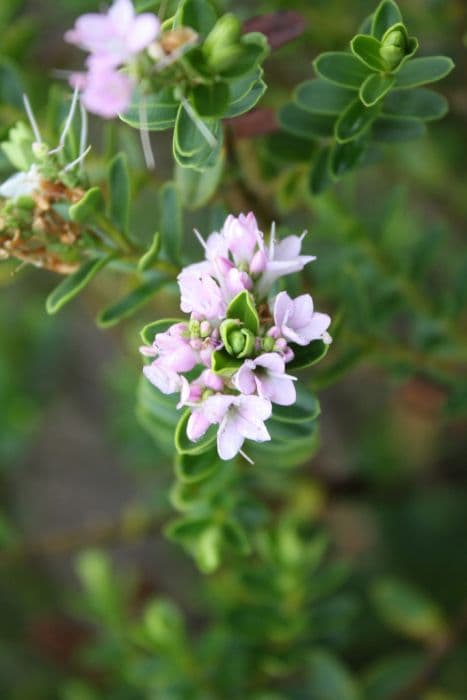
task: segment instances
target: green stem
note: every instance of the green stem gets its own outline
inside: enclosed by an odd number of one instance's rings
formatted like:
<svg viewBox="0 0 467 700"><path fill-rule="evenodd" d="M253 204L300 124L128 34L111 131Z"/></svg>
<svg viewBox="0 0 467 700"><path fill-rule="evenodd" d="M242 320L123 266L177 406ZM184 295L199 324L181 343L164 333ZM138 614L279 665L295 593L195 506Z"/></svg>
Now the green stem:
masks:
<svg viewBox="0 0 467 700"><path fill-rule="evenodd" d="M128 239L126 235L114 226L112 222L103 214L96 214L95 218L95 222L98 227L117 245L119 249L126 253L134 250L134 244Z"/></svg>

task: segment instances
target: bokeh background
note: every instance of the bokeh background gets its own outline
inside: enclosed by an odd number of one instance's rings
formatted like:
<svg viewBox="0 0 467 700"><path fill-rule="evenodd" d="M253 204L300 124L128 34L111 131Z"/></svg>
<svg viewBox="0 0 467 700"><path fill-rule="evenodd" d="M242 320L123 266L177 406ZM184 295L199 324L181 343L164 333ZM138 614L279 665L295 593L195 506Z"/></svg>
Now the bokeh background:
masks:
<svg viewBox="0 0 467 700"><path fill-rule="evenodd" d="M206 234L225 206L237 211L256 204L262 222L276 216L289 231L310 230L307 247L319 256L308 279L319 308L338 316L343 328L322 367L310 378L322 400L321 447L314 459L300 470L316 503L316 518L330 530L336 557L350 563L361 610L347 644L349 662L356 672L366 668L374 655L413 653L420 640L382 623L368 583L376 577L397 577L424 593L443 617L456 625L467 599L467 329L466 322L467 280L466 57L467 7L462 0L400 0L407 23L420 38L423 52L450 55L458 67L438 88L450 101L450 114L420 141L392 148L383 162L361 171L330 193L316 199L298 197L300 168L271 169L271 136L256 133L237 142L246 185L239 189L234 177L226 177L217 199L201 213L190 214L186 220L187 239L193 224ZM181 605L195 629L199 623L199 575L192 563L159 533L171 508L166 496L171 480L171 467L139 425L134 414L135 390L140 371L138 331L144 323L176 312L176 297L164 293L135 317L106 332L93 323L97 310L125 291L126 281L117 275L104 276L66 310L52 318L45 314L44 299L57 282L53 274L2 262L0 275L0 696L13 700L88 699L70 679L87 677L80 660L92 636L92 627L82 619L74 557L89 547L101 547L112 555L117 578L134 580L135 604L152 593L168 594ZM51 83L64 84L58 70L78 67L80 56L61 39L78 14L99 7L94 0L2 0L0 7L0 132L3 138L22 110L18 95L26 89L42 125L47 123L47 94ZM304 18L305 32L272 54L266 64L267 93L260 106L273 109L286 102L297 83L312 76L311 60L321 51L342 49L374 4L371 0L277 0L217 3L246 19L275 10L295 10ZM124 147L138 176L134 199L134 232L148 237L154 229L156 186L171 173L170 142L166 134L152 139L158 165L155 175L145 173L137 133L117 123L104 129L97 120L92 125L91 173L98 180L108 153ZM467 636L460 635L425 700L465 700L467 696ZM12 170L2 157L0 175L5 178ZM443 351L453 338L459 340L452 353Z"/></svg>

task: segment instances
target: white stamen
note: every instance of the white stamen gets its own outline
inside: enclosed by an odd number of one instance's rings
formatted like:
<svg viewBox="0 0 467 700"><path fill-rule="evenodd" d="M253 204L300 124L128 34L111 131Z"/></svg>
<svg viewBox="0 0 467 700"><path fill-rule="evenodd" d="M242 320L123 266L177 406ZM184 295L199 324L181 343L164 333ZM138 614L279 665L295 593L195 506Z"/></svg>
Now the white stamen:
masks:
<svg viewBox="0 0 467 700"><path fill-rule="evenodd" d="M79 153L81 157L86 148L86 145L88 133L88 117L87 112L80 99L80 109L81 123L80 136ZM83 161L81 161L82 167L83 165Z"/></svg>
<svg viewBox="0 0 467 700"><path fill-rule="evenodd" d="M239 453L250 465L254 465L255 463L244 451L240 449L239 452Z"/></svg>
<svg viewBox="0 0 467 700"><path fill-rule="evenodd" d="M207 246L206 243L197 229L193 229L194 233L201 245L205 251L207 250Z"/></svg>
<svg viewBox="0 0 467 700"><path fill-rule="evenodd" d="M204 122L200 120L198 116L186 98L182 96L181 101L183 106L186 112L197 128L210 146L213 148L217 147L218 142L216 138L206 126Z"/></svg>
<svg viewBox="0 0 467 700"><path fill-rule="evenodd" d="M146 97L143 96L139 104L140 136L141 144L146 165L149 170L154 170L156 165L151 145L149 133L147 126L148 122L147 111L147 104Z"/></svg>
<svg viewBox="0 0 467 700"><path fill-rule="evenodd" d="M63 168L63 172L67 172L74 168L77 164L81 163L90 151L91 149L91 145L89 145L82 154L79 155L75 160L68 164Z"/></svg>
<svg viewBox="0 0 467 700"><path fill-rule="evenodd" d="M64 146L66 137L71 126L74 116L77 104L78 103L79 91L77 85L74 90L71 104L70 108L59 142L59 146Z"/></svg>
<svg viewBox="0 0 467 700"><path fill-rule="evenodd" d="M42 139L37 122L33 113L32 107L26 94L23 94L23 101L25 108L35 139L38 144L42 144Z"/></svg>
<svg viewBox="0 0 467 700"><path fill-rule="evenodd" d="M274 220L271 225L270 237L269 250L269 256L270 260L271 260L275 259L274 258L275 236L276 228Z"/></svg>

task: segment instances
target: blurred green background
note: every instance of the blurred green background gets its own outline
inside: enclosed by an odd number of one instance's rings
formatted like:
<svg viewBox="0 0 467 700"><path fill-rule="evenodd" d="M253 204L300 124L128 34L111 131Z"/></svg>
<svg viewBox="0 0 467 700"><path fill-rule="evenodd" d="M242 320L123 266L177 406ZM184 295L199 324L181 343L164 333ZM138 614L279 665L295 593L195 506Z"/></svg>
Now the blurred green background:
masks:
<svg viewBox="0 0 467 700"><path fill-rule="evenodd" d="M341 647L354 674L366 674L377 661L401 656L402 665L431 644L435 622L425 633L385 614L385 587L396 577L429 597L437 614L455 627L467 598L467 354L467 249L465 238L467 175L465 156L467 105L465 35L467 31L467 7L462 0L400 0L407 23L421 39L422 52L450 55L458 67L438 89L449 98L451 113L419 142L393 148L382 163L363 170L322 198L298 197L300 170L285 167L279 178L268 174L268 137L239 140L238 151L249 189L261 206L260 217L278 215L283 228L295 232L308 228L307 247L319 256L308 279L319 309L331 312L343 325L323 367L309 378L322 400L321 450L300 472L317 504L314 518L331 532L334 556L350 564L357 609ZM106 670L90 673L83 659L93 644L93 625L86 622L73 562L76 555L89 547L101 547L111 553L117 579L133 579L132 609L136 613L151 594L169 595L184 609L191 630L204 625L200 575L179 551L165 541L159 530L171 509L166 495L171 481L171 467L138 424L133 411L139 370L138 331L144 323L176 312L177 298L165 293L135 317L106 333L94 327L96 311L126 287L120 276L103 277L62 314L49 318L43 300L56 283L54 275L4 262L0 265L0 697L16 700L195 697L138 690L104 691ZM47 122L47 88L60 81L57 70L77 67L80 58L61 38L81 12L99 9L94 0L2 0L0 8L0 131L2 138L21 113L21 83L30 97L41 123ZM311 76L311 60L322 50L341 50L375 4L368 0L335 0L217 2L245 19L275 10L296 10L307 23L303 35L272 54L265 65L268 90L261 106L277 108L288 100L295 84ZM142 236L151 234L155 213L151 207L159 182L170 175L172 165L167 134L153 138L158 165L155 176L145 174L137 134L121 124L104 128L96 121L92 126L91 173L98 179L108 152L123 146L138 176L134 200L134 227ZM467 696L467 635L463 629L434 679L414 700L465 700ZM194 223L206 234L224 207L241 208L252 203L236 192L234 179L226 177L218 198L211 206L186 218L187 233ZM6 178L10 167L2 159L0 173Z"/></svg>

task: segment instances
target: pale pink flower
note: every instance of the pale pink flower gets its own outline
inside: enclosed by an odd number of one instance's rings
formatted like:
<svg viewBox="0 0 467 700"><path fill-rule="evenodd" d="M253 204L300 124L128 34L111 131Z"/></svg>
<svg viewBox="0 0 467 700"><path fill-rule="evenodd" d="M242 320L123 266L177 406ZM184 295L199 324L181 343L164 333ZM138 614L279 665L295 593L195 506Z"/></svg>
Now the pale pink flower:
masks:
<svg viewBox="0 0 467 700"><path fill-rule="evenodd" d="M71 76L70 82L73 87L78 86L82 91L81 99L84 106L88 111L104 118L111 119L126 111L130 104L135 84L129 76L97 60L93 59L88 62L89 69L87 73L76 73Z"/></svg>
<svg viewBox="0 0 467 700"><path fill-rule="evenodd" d="M164 366L178 373L190 371L198 364L198 356L190 341L187 324L179 323L170 327L167 332L155 334L154 346L157 350L160 361Z"/></svg>
<svg viewBox="0 0 467 700"><path fill-rule="evenodd" d="M187 434L190 440L196 441L204 434L210 425L219 424L217 436L217 447L219 456L224 460L232 459L240 452L245 439L250 439L260 443L271 439L263 422L271 416L272 407L269 401L261 397L256 396L216 394L205 400L191 415L187 427Z"/></svg>
<svg viewBox="0 0 467 700"><path fill-rule="evenodd" d="M257 246L262 246L262 234L260 231L254 214L251 212L246 215L240 214L238 218L230 214L227 218L222 229L221 234L236 264L250 264Z"/></svg>
<svg viewBox="0 0 467 700"><path fill-rule="evenodd" d="M116 0L106 13L93 13L85 14L78 18L73 29L65 33L65 39L106 62L108 67L115 67L126 63L143 50L156 38L160 30L160 23L157 17L151 13L136 14L132 2L128 0Z"/></svg>
<svg viewBox="0 0 467 700"><path fill-rule="evenodd" d="M331 339L327 332L332 319L326 314L315 312L311 296L306 294L293 299L284 291L277 295L274 305L274 318L276 327L275 331L281 336L292 342L302 346L308 345L313 340L320 339L329 344Z"/></svg>
<svg viewBox="0 0 467 700"><path fill-rule="evenodd" d="M316 256L311 256L301 255L301 247L305 233L301 237L292 235L287 237L280 241L276 241L273 227L269 248L268 257L264 271L259 280L257 286L257 292L260 297L266 296L277 279L283 276L302 271L306 264L316 259Z"/></svg>
<svg viewBox="0 0 467 700"><path fill-rule="evenodd" d="M286 406L296 402L296 392L294 384L295 378L285 373L285 361L278 353L272 352L263 354L255 359L247 359L233 378L234 384L239 391L246 395L257 394L273 403Z"/></svg>
<svg viewBox="0 0 467 700"><path fill-rule="evenodd" d="M143 372L147 379L160 391L165 394L169 394L176 393L183 390L188 383L185 377L182 376L173 370L167 367L157 359L151 364L143 367Z"/></svg>
<svg viewBox="0 0 467 700"><path fill-rule="evenodd" d="M226 304L219 286L211 275L188 268L181 272L178 278L178 282L181 294L181 309L186 313L194 313L198 314L200 318L210 320L218 320L225 317L226 308Z"/></svg>

